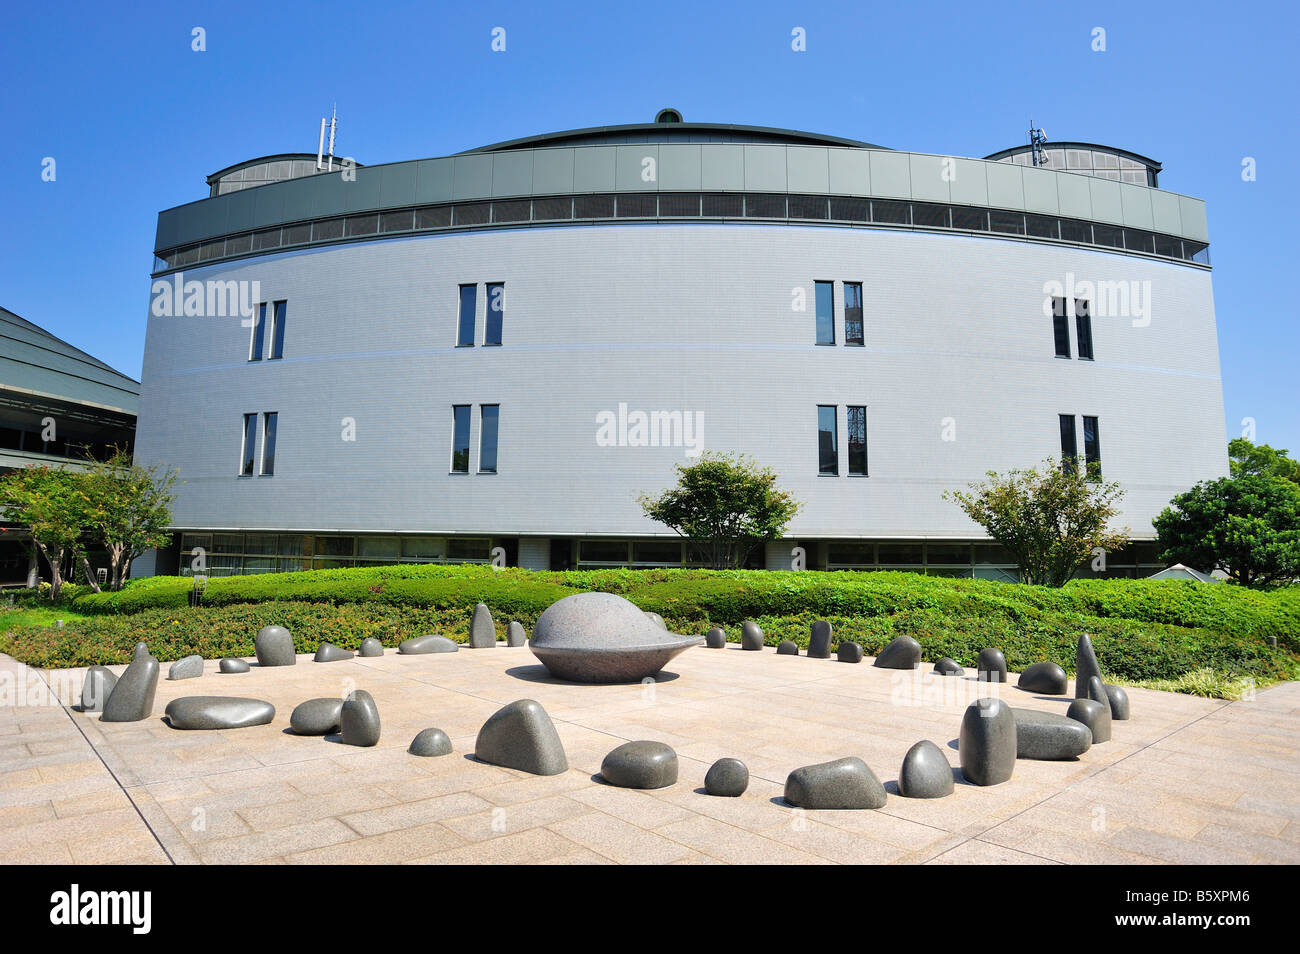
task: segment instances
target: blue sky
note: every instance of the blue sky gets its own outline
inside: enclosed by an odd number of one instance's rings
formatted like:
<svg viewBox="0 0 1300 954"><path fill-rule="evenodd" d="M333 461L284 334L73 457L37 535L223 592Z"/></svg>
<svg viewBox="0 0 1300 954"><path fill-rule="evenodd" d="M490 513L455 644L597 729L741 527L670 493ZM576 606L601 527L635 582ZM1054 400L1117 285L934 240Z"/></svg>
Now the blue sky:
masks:
<svg viewBox="0 0 1300 954"><path fill-rule="evenodd" d="M806 129L915 151L980 156L1023 142L1030 117L1052 138L1118 145L1162 161L1161 187L1207 200L1228 436L1238 435L1244 417L1256 421L1257 440L1300 452L1297 313L1284 276L1294 272L1298 217L1295 35L1300 17L1294 4L997 3L868 5L861 3L630 4L232 3L12 6L1 38L0 303L136 378L141 365L157 211L206 196L205 176L236 161L277 152L314 151L320 115L339 104L339 153L369 164L445 154L496 141L567 128L647 121L665 104L681 109L685 119ZM807 52L790 50L791 29L806 29ZM506 28L506 52L491 52L491 30ZM205 29L207 52L191 51L192 28ZM1256 159L1257 180L1242 181L1242 158ZM43 158L56 159L56 181L41 181ZM1106 29L1106 51L1092 50L1093 28Z"/></svg>

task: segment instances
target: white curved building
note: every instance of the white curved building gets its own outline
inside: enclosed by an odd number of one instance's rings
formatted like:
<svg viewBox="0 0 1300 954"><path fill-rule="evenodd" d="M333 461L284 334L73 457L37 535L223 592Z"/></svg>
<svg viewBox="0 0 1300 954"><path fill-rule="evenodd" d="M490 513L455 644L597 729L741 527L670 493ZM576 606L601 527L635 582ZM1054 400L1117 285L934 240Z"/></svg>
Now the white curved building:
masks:
<svg viewBox="0 0 1300 954"><path fill-rule="evenodd" d="M664 113L656 123L551 134L445 157L286 178L266 170L304 157L270 157L217 173L214 182L257 167L256 182L160 214L136 453L180 468L176 545L159 553L156 572L188 571L191 547L204 546L212 574L403 560L485 560L494 546L520 566L678 565L691 559L674 532L643 517L636 498L674 484L674 467L703 450L745 452L771 468L804 506L784 540L755 555L756 564L785 569L800 544L810 567L926 567L928 572L1003 577L1015 568L942 493L997 471L1071 453L1100 461L1104 477L1122 482L1134 547L1110 558L1107 573L1152 572L1151 518L1190 484L1228 472L1204 203L1152 187L1160 167L1131 153L1090 146L1090 170L1055 170L1026 165L1011 150L988 160L922 155L805 133L678 122ZM1100 174L1110 159L1149 164L1130 181ZM241 293L258 320L212 313Z"/></svg>

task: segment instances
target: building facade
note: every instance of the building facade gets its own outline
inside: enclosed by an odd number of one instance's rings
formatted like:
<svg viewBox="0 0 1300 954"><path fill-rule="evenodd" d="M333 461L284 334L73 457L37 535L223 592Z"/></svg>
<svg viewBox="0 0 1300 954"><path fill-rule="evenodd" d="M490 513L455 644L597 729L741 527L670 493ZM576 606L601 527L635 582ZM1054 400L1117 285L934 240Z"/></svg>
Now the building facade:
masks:
<svg viewBox="0 0 1300 954"><path fill-rule="evenodd" d="M675 468L705 451L748 453L804 504L784 540L755 555L755 564L788 569L796 545L809 568L911 568L946 574L1015 578L1015 565L943 494L996 471L1066 456L1089 460L1126 489L1122 519L1136 542L1103 572L1146 575L1156 568L1151 520L1177 492L1228 471L1205 209L1197 199L1093 173L1026 166L998 154L988 160L916 154L802 132L686 123L662 114L656 123L535 136L447 157L312 174L243 188L160 213L141 398L138 458L179 468L176 545L158 554L155 572L187 572L199 546L213 575L400 561L503 560L528 567L690 564L680 538L644 516L637 499L675 484Z"/></svg>

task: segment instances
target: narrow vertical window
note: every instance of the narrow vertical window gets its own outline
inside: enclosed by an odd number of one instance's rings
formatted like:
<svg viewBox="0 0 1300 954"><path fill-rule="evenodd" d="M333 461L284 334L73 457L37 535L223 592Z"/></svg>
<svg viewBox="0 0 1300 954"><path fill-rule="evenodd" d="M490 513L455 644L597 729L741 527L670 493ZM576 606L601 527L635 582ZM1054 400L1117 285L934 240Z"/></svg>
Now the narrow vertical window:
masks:
<svg viewBox="0 0 1300 954"><path fill-rule="evenodd" d="M258 307L257 319L251 331L251 337L249 361L257 361L262 359L264 350L265 331L267 320L267 303L260 303Z"/></svg>
<svg viewBox="0 0 1300 954"><path fill-rule="evenodd" d="M470 443L470 405L458 405L453 407L453 439L451 469L452 473L469 473Z"/></svg>
<svg viewBox="0 0 1300 954"><path fill-rule="evenodd" d="M1075 300L1075 306L1078 358L1092 360L1094 356L1093 351L1092 335L1090 315L1090 303L1086 300Z"/></svg>
<svg viewBox="0 0 1300 954"><path fill-rule="evenodd" d="M499 405L481 405L481 415L479 473L497 473L497 457L499 410Z"/></svg>
<svg viewBox="0 0 1300 954"><path fill-rule="evenodd" d="M1057 357L1069 358L1071 356L1069 336L1068 318L1066 310L1066 298L1052 297L1053 311L1053 325L1055 345L1055 353Z"/></svg>
<svg viewBox="0 0 1300 954"><path fill-rule="evenodd" d="M863 406L849 406L847 410L848 474L853 475L868 476L867 435L867 408Z"/></svg>
<svg viewBox="0 0 1300 954"><path fill-rule="evenodd" d="M1098 418L1094 416L1083 416L1083 434L1085 457L1088 476L1098 480L1101 476L1101 465Z"/></svg>
<svg viewBox="0 0 1300 954"><path fill-rule="evenodd" d="M821 345L835 345L834 323L833 282L815 282L816 344Z"/></svg>
<svg viewBox="0 0 1300 954"><path fill-rule="evenodd" d="M268 412L264 414L263 433L263 446L261 475L274 475L278 412Z"/></svg>
<svg viewBox="0 0 1300 954"><path fill-rule="evenodd" d="M818 406L818 437L819 475L838 476L837 417L837 406Z"/></svg>
<svg viewBox="0 0 1300 954"><path fill-rule="evenodd" d="M283 357L283 351L285 332L285 325L287 305L287 301L279 301L274 303L273 313L274 315L271 350L269 357L273 359L279 359Z"/></svg>
<svg viewBox="0 0 1300 954"><path fill-rule="evenodd" d="M863 310L862 303L862 283L851 283L845 282L844 287L845 325L845 335L846 345L864 346Z"/></svg>
<svg viewBox="0 0 1300 954"><path fill-rule="evenodd" d="M504 310L504 283L493 283L486 286L487 302L487 309L484 345L501 345Z"/></svg>
<svg viewBox="0 0 1300 954"><path fill-rule="evenodd" d="M244 424L240 476L250 476L254 475L256 445L256 434L257 414L244 414L243 419Z"/></svg>
<svg viewBox="0 0 1300 954"><path fill-rule="evenodd" d="M1077 446L1075 417L1071 415L1059 414L1061 445L1061 468L1068 473L1073 473L1077 467Z"/></svg>
<svg viewBox="0 0 1300 954"><path fill-rule="evenodd" d="M460 298L457 346L473 346L475 341L477 297L477 285L461 285L460 290Z"/></svg>

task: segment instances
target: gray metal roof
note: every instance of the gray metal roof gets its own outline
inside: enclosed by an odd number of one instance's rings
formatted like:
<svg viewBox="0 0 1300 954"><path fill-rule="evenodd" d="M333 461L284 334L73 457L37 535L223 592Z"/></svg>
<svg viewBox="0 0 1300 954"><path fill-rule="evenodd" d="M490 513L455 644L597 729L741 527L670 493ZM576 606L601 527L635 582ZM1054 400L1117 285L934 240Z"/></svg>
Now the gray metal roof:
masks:
<svg viewBox="0 0 1300 954"><path fill-rule="evenodd" d="M0 307L0 388L136 416L139 406L139 383L26 319Z"/></svg>
<svg viewBox="0 0 1300 954"><path fill-rule="evenodd" d="M464 151L458 155L565 146L644 143L694 143L715 142L738 143L764 143L780 145L812 145L880 149L889 148L857 140L808 132L771 127L726 124L672 122L597 126L543 134L509 140Z"/></svg>

